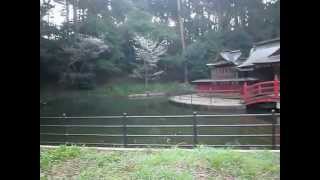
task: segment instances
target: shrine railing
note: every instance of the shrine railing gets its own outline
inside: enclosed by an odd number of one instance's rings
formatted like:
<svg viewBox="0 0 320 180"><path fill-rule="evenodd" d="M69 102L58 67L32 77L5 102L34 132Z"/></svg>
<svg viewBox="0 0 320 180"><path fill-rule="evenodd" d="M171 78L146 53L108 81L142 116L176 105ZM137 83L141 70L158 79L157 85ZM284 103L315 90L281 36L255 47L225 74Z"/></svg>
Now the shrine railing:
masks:
<svg viewBox="0 0 320 180"><path fill-rule="evenodd" d="M242 94L244 102L246 105L263 102L275 102L279 101L280 97L280 81L279 81L276 76L275 79L272 81L268 81L257 83L254 84L249 86L245 83L243 87L243 92Z"/></svg>

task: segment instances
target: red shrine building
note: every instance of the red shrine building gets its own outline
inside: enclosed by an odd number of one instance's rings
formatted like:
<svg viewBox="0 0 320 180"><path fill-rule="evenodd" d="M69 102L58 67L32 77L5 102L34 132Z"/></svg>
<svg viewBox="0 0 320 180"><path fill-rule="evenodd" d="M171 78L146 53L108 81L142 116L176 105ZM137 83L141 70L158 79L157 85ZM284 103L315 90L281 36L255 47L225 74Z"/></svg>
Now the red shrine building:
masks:
<svg viewBox="0 0 320 180"><path fill-rule="evenodd" d="M249 76L257 78L260 81L267 81L274 80L274 79L276 75L279 80L280 78L280 38L270 40L261 42L254 44L253 48L252 48L249 56L246 61L245 61L236 68L245 76Z"/></svg>
<svg viewBox="0 0 320 180"><path fill-rule="evenodd" d="M251 50L248 58L241 58L242 53L238 50L230 51L228 50L220 52L215 58L213 62L206 65L211 69L211 79L202 79L193 81L192 83L196 84L196 88L199 93L206 93L206 92L227 94L231 93L235 93L239 94L242 93L243 86L244 84L248 85L263 81L272 81L275 77L280 79L280 38L276 38L271 40L260 42L254 44Z"/></svg>
<svg viewBox="0 0 320 180"><path fill-rule="evenodd" d="M254 82L258 79L247 77L242 77L240 72L237 68L244 60L240 58L242 53L238 49L234 51L224 51L220 52L216 58L215 57L214 63L210 63L206 65L211 69L211 79L202 79L193 81L197 86L197 91L200 92L232 93L236 93L240 91L242 87L244 82Z"/></svg>

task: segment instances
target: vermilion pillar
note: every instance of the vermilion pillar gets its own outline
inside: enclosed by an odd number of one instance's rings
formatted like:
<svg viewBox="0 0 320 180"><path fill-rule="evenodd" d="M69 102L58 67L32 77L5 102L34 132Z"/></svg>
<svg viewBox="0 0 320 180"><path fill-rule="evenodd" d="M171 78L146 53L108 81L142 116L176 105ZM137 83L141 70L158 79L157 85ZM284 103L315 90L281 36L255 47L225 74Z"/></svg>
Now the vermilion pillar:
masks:
<svg viewBox="0 0 320 180"><path fill-rule="evenodd" d="M247 82L244 82L243 89L243 98L246 102L247 94Z"/></svg>
<svg viewBox="0 0 320 180"><path fill-rule="evenodd" d="M274 82L274 91L275 97L279 97L279 81L277 75L275 75Z"/></svg>

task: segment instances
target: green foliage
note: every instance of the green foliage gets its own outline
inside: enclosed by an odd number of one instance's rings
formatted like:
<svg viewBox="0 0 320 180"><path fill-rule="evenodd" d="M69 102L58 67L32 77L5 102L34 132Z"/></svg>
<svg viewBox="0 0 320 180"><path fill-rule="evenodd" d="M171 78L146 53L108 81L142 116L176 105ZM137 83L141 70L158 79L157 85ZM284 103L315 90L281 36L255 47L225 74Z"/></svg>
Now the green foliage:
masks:
<svg viewBox="0 0 320 180"><path fill-rule="evenodd" d="M168 69L169 73L173 79L176 77L182 77L183 71L183 62L187 61L189 69L189 79L192 80L209 77L209 70L206 64L212 61L217 54L222 50L227 49L233 49L231 50L240 49L246 58L252 45L252 40L250 36L245 31L241 30L235 30L224 34L220 32L209 31L202 37L198 40L188 45L186 49L184 54L180 55L174 55L163 58L160 62L162 66ZM172 73L177 70L179 72Z"/></svg>
<svg viewBox="0 0 320 180"><path fill-rule="evenodd" d="M100 59L98 60L97 61L97 66L98 70L101 70L107 72L109 74L119 74L121 71L121 69L117 67L114 63L114 62L109 61L105 59Z"/></svg>
<svg viewBox="0 0 320 180"><path fill-rule="evenodd" d="M152 17L151 15L145 12L141 11L130 11L128 15L128 19L125 25L126 25L130 33L132 34L136 33L146 36L150 35L150 31L151 33L155 28L155 26L151 23Z"/></svg>
<svg viewBox="0 0 320 180"><path fill-rule="evenodd" d="M241 50L242 53L244 53L244 57L246 57L249 55L249 51L252 46L253 40L251 36L245 31L241 29L238 29L230 32L224 37L223 46L224 47L228 49L239 50Z"/></svg>
<svg viewBox="0 0 320 180"><path fill-rule="evenodd" d="M171 80L181 80L183 77L183 67L184 59L181 55L177 54L175 55L171 55L163 57L159 60L159 64L158 62L160 68L165 70L166 73L165 74L163 78L163 79L168 81Z"/></svg>
<svg viewBox="0 0 320 180"><path fill-rule="evenodd" d="M170 68L168 69L172 68L173 69L178 68L178 67L183 65L184 60L182 56L178 55L173 55L169 56L166 56L161 58L159 62L159 65L165 68Z"/></svg>
<svg viewBox="0 0 320 180"><path fill-rule="evenodd" d="M147 38L154 39L152 40L159 41L164 39L169 40L176 40L178 37L174 29L169 27L164 24L158 23L152 23L152 20L153 16L147 12L143 11L135 10L128 12L128 19L124 25L125 29L126 27L131 35L136 33Z"/></svg>
<svg viewBox="0 0 320 180"><path fill-rule="evenodd" d="M186 48L186 50L183 55L184 55L186 59L188 62L193 61L199 60L200 59L204 59L207 50L205 44L201 42L195 42L191 44Z"/></svg>
<svg viewBox="0 0 320 180"><path fill-rule="evenodd" d="M188 46L185 51L184 56L188 64L190 70L189 73L189 79L192 80L208 77L209 73L209 70L206 65L208 63L208 59L207 56L208 50L206 44L202 42L195 42Z"/></svg>
<svg viewBox="0 0 320 180"><path fill-rule="evenodd" d="M181 44L178 29L177 5L176 1L163 0L159 1L135 0L80 0L77 6L78 23L74 23L72 16L60 28L46 21L50 9L54 8L53 4L41 2L40 9L40 72L41 80L57 82L67 73L77 73L81 76L88 73L94 74L96 79L109 79L118 75L129 76L135 67L133 62L136 58L136 53L134 49L136 45L134 38L137 34L152 39L157 42L167 40L168 52L169 56L161 58L157 65L166 71L165 80L183 80L184 62L188 63L190 80L209 77L208 68L204 65L210 61L223 49L240 49L246 58L253 42L264 40L280 36L280 0L265 2L256 0L228 1L223 0L183 1L182 6L182 17L184 21L185 36L187 47L185 54L181 55ZM96 58L82 58L81 63L86 70L82 71L70 70L69 64L73 56L64 50L72 47L76 49L79 43L79 36L88 36L102 39L110 49L109 55ZM74 1L69 1L71 14L73 11ZM65 1L59 0L60 4L66 5ZM175 26L169 26L170 22L174 22ZM66 18L65 6L63 14Z"/></svg>
<svg viewBox="0 0 320 180"><path fill-rule="evenodd" d="M68 61L65 62L64 66L64 70L61 76L60 82L73 87L77 87L81 89L88 89L93 88L95 82L94 79L96 75L95 71L97 71L96 69L102 70L106 70L105 66L101 66L105 68L99 68L100 64L96 61L101 58L107 58L110 53L110 49L101 39L90 37L80 37L77 41L73 43L73 46L68 46L64 48L64 52L68 53L69 56Z"/></svg>

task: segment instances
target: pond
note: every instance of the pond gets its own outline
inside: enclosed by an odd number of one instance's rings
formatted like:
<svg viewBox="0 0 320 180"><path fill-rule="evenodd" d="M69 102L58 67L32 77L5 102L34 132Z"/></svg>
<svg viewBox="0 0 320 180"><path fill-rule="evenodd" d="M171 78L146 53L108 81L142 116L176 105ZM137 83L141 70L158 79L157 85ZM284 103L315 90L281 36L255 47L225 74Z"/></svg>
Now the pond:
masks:
<svg viewBox="0 0 320 180"><path fill-rule="evenodd" d="M51 99L47 98L46 104L40 106L40 116L60 116L64 113L68 116L117 116L121 115L125 112L129 115L191 115L195 110L200 114L232 114L247 113L246 110L216 110L196 109L174 105L169 102L167 97L158 97L139 99L133 99L117 97L111 97L100 94L93 94L89 92L83 92L79 93L71 93L57 96ZM97 145L122 144L122 137L88 136L75 136L45 135L45 133L58 133L79 134L122 134L122 128L84 127L40 127L41 133L40 140L42 144L62 143L64 142L93 144ZM237 134L271 134L272 130L270 126L266 127L198 127L198 134L205 135L209 134L214 135ZM271 144L271 137L198 137L199 144L221 145L230 144L251 144L258 145ZM197 117L198 124L202 125L235 124L269 124L272 117L217 117L203 118ZM40 125L121 125L121 119L41 119ZM128 144L192 144L192 137L168 137L162 136L160 137L128 137ZM127 120L129 125L192 125L192 118L131 118ZM153 127L141 128L128 128L128 134L146 134L167 135L172 134L181 135L188 134L192 135L192 127L175 128L171 127L163 127L161 128ZM257 114L262 112L253 112Z"/></svg>

